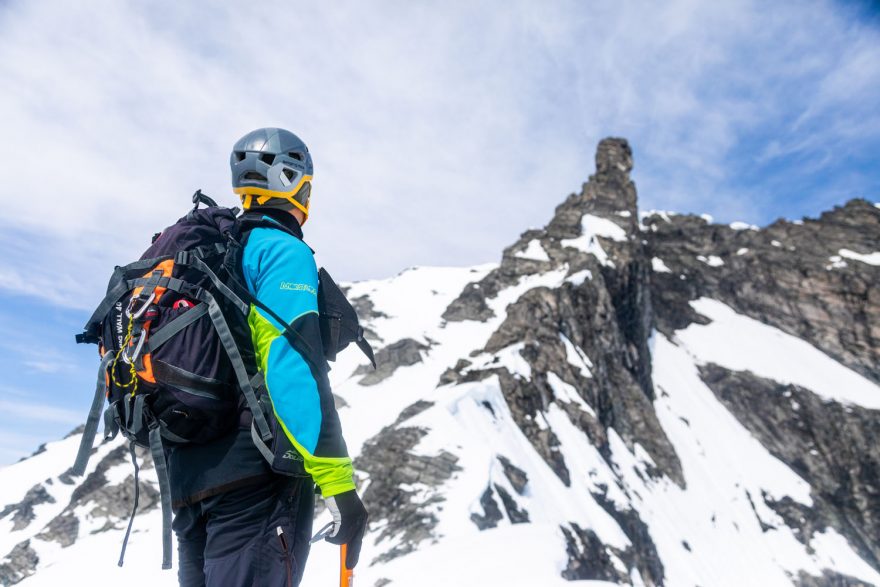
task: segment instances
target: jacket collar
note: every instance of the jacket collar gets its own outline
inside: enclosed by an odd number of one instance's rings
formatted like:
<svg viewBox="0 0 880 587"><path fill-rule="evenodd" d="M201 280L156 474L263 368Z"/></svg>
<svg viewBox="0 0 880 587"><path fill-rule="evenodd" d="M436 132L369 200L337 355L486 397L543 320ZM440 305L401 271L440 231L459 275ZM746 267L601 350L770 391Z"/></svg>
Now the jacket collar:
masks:
<svg viewBox="0 0 880 587"><path fill-rule="evenodd" d="M299 239L303 241L303 234L302 229L298 221L288 212L283 210L270 208L258 208L245 212L244 216L252 220L268 219L269 223L280 225L279 228L291 233Z"/></svg>

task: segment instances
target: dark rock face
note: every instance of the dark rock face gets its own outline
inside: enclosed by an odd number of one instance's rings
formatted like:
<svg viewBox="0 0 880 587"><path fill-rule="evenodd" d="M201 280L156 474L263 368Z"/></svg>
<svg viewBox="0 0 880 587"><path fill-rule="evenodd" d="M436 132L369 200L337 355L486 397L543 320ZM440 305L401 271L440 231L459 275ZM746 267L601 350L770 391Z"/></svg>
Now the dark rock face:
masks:
<svg viewBox="0 0 880 587"><path fill-rule="evenodd" d="M493 302L503 290L550 271L564 271L570 280L560 286L531 288L504 309L505 318L484 347L473 351L470 358L516 351L530 367L530 373L514 373L491 362L477 368L465 358L442 374L439 385L459 384L496 375L513 418L535 449L566 485L571 475L552 429L537 425L543 411L556 402L609 461L608 430L614 428L630 449L639 443L654 459L653 476L665 476L684 487L681 465L655 414L649 336L654 327L670 337L691 323L708 323L688 303L703 296L720 300L741 313L802 338L875 382L880 382L880 289L880 268L851 257L880 250L880 208L858 199L812 220L776 223L764 229L715 225L698 216L654 214L639 224L635 188L629 176L633 164L630 146L621 138L601 141L596 157L596 171L579 193L568 196L545 229L528 231L504 251L500 265L478 282L469 284L444 312L446 321L489 320L499 311ZM722 401L765 446L813 485L816 505L812 510L786 500L770 504L767 496L747 496L751 500L764 499L808 543L814 532L830 527L845 535L868 562L880 569L878 550L878 452L868 439L880 437L877 414L821 401L809 392L707 366L702 375ZM653 585L663 585L663 567L648 530L634 510L618 511L600 496L594 496L626 532L634 546L616 556ZM574 526L562 529L569 540L569 566L563 576L630 582L610 561L594 534ZM548 375L552 374L572 387L595 412L595 416L557 399ZM499 492L489 486L482 497L481 525L500 522ZM847 584L848 578L827 574L820 578L801 576L802 584ZM587 358L589 373L575 363L565 342ZM511 484L518 492L515 473L502 461ZM593 227L588 245L582 236L588 219ZM546 255L524 255L538 245ZM792 394L801 408L792 409Z"/></svg>
<svg viewBox="0 0 880 587"><path fill-rule="evenodd" d="M35 573L36 567L39 562L39 558L34 550L30 545L30 541L26 540L15 546L12 550L0 564L0 585L7 586L15 585Z"/></svg>
<svg viewBox="0 0 880 587"><path fill-rule="evenodd" d="M779 221L761 230L737 230L725 225L716 225L696 216L652 216L644 220L650 255L662 260L671 272L653 272L652 294L657 312L657 327L667 335L697 319L687 302L702 296L715 298L744 314L808 341L832 357L875 382L880 383L880 321L880 267L841 256L841 249L866 254L880 250L880 209L864 200L853 200L814 219L805 219L801 222ZM697 258L708 260L710 256L718 257L714 264Z"/></svg>
<svg viewBox="0 0 880 587"><path fill-rule="evenodd" d="M134 496L133 475L118 485L109 485L106 478L106 472L113 467L130 460L127 446L120 446L109 453L74 491L66 511L71 511L77 506L94 502L93 516L99 516L117 520L127 518L131 512ZM145 513L160 505L158 491L150 484L140 479L140 492L138 514ZM142 469L152 466L152 461L148 450L137 448L139 456L143 461Z"/></svg>
<svg viewBox="0 0 880 587"><path fill-rule="evenodd" d="M54 541L58 543L63 547L68 547L74 544L78 536L79 530L79 520L71 511L67 511L52 519L50 522L37 537L45 541Z"/></svg>
<svg viewBox="0 0 880 587"><path fill-rule="evenodd" d="M494 317L494 313L486 302L486 298L478 283L471 283L465 287L464 291L446 309L442 315L443 319L450 322L458 322L468 320L484 321Z"/></svg>
<svg viewBox="0 0 880 587"><path fill-rule="evenodd" d="M377 366L375 370L370 366L361 366L355 370L354 375L364 375L358 383L365 386L375 385L392 376L398 368L413 365L423 361L421 353L428 350L428 346L410 338L406 338L391 344L377 351L375 355Z"/></svg>
<svg viewBox="0 0 880 587"><path fill-rule="evenodd" d="M433 539L433 530L439 521L431 509L445 500L437 489L459 469L457 456L445 451L435 456L415 455L412 450L427 431L416 427L398 427L400 422L431 406L428 401L407 408L398 423L387 427L365 444L360 456L355 460L355 468L368 474L371 481L362 497L371 517L371 523L386 521L377 539L378 543L393 537L399 537L399 543L391 549L377 557L373 562L386 562L415 550L422 541Z"/></svg>
<svg viewBox="0 0 880 587"><path fill-rule="evenodd" d="M487 487L481 496L480 501L480 505L483 510L483 514L472 513L470 517L471 521L482 531L488 529L497 527L498 522L503 519L503 515L497 502L494 498L492 487Z"/></svg>
<svg viewBox="0 0 880 587"><path fill-rule="evenodd" d="M812 576L802 571L799 574L795 583L795 587L875 587L873 584L867 583L852 577L833 572L825 569L821 577Z"/></svg>
<svg viewBox="0 0 880 587"><path fill-rule="evenodd" d="M880 412L823 400L808 390L792 385L784 385L744 372L735 372L711 364L701 368L701 377L720 400L755 437L776 457L783 461L811 485L814 508L807 508L788 499L778 502L765 501L793 528L799 529L797 535L806 545L815 533L830 526L845 537L864 559L876 568L880 568L880 443Z"/></svg>
<svg viewBox="0 0 880 587"><path fill-rule="evenodd" d="M633 545L620 555L629 568L636 568L647 585L663 586L664 582L664 568L647 526L641 519L637 511L630 509L620 510L603 494L592 494L597 503L615 520ZM686 542L684 548L690 549Z"/></svg>
<svg viewBox="0 0 880 587"><path fill-rule="evenodd" d="M631 541L635 538L634 545L622 550L605 545L592 530L582 528L576 524L571 524L570 528L561 527L567 543L568 565L562 573L563 578L574 581L579 580L600 580L629 585L633 583L629 574L634 570L638 571L645 585L652 587L660 587L664 586L663 568L646 528L635 512L623 513L617 512L615 517L625 530ZM637 529L633 527L632 520L637 520L641 527Z"/></svg>
<svg viewBox="0 0 880 587"><path fill-rule="evenodd" d="M376 310L373 302L367 295L363 295L349 300L355 310L364 329L364 337L369 340L374 342L381 343L382 339L368 325L372 320L380 318L388 318L387 314Z"/></svg>
<svg viewBox="0 0 880 587"><path fill-rule="evenodd" d="M523 495L528 481L528 477L525 471L515 466L510 460L503 456L499 455L498 460L502 465L505 475L508 479L514 489L519 495Z"/></svg>
<svg viewBox="0 0 880 587"><path fill-rule="evenodd" d="M104 529L114 528L129 517L134 499L134 476L132 475L119 484L113 485L109 484L106 477L107 470L130 460L127 446L119 446L104 457L98 464L95 469L74 491L68 504L63 511L50 521L37 537L46 541L54 541L65 547L73 545L77 539L79 531L79 520L73 512L78 506L91 505L90 515L97 518L105 518ZM139 484L140 489L138 515L151 511L159 505L159 492L148 482L140 479ZM142 469L152 466L149 450L137 449L143 461Z"/></svg>
<svg viewBox="0 0 880 587"><path fill-rule="evenodd" d="M638 443L654 458L656 476L665 475L683 487L682 467L654 412L650 354L648 344L653 318L650 291L650 260L638 224L635 187L628 174L632 167L631 149L624 139L606 139L600 143L597 155L597 171L583 187L581 194L574 194L561 204L546 229L529 231L505 251L501 264L478 283L470 284L447 309L444 319L483 320L490 316L488 302L502 290L531 275L568 266L568 275L589 272L590 278L554 289L540 287L528 291L506 309L506 318L481 351L494 354L515 343L526 343L522 353L535 375L528 381L503 370L491 369L481 375L498 374L504 395L519 426L558 476L568 485L569 473L552 432L537 426L538 412L543 411L554 397L544 375L550 371L574 387L597 412L598 422L585 415L577 417L584 430L607 457L609 450L604 430L613 427L631 450ZM583 236L582 219L588 215L602 220L621 236L593 236L595 243L607 256L605 263L567 241ZM563 337L592 360L592 377L586 377L568 359ZM536 261L515 256L537 238L550 261ZM473 370L464 372L457 366L442 376L441 383L466 381L478 378Z"/></svg>
<svg viewBox="0 0 880 587"><path fill-rule="evenodd" d="M539 423L540 412L546 404L540 389L531 381L511 375L507 369L503 368L497 371L502 392L515 422L529 440L538 453L567 487L571 484L570 474L559 448L560 444L558 439L554 432L548 427L542 427Z"/></svg>
<svg viewBox="0 0 880 587"><path fill-rule="evenodd" d="M13 512L15 512L12 518L13 524L13 531L18 531L23 529L29 525L35 518L34 507L46 503L55 503L55 500L47 491L43 484L38 484L28 490L21 502L7 506L0 512L0 518L4 518Z"/></svg>
<svg viewBox="0 0 880 587"><path fill-rule="evenodd" d="M567 544L568 563L566 569L562 571L562 577L570 581L587 580L607 581L619 584L630 584L630 579L623 570L616 567L607 548L592 530L580 528L577 524L572 524L570 528L561 527Z"/></svg>
<svg viewBox="0 0 880 587"><path fill-rule="evenodd" d="M496 484L494 487L500 498L507 514L508 518L512 524L527 523L530 521L528 512L520 507L512 496L502 487Z"/></svg>

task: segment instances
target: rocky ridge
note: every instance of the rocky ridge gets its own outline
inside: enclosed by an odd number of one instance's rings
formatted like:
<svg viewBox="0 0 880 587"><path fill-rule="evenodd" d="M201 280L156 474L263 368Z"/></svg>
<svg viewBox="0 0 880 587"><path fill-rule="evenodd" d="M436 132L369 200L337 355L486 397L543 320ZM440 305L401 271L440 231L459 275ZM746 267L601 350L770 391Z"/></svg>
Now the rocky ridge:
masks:
<svg viewBox="0 0 880 587"><path fill-rule="evenodd" d="M505 308L503 320L484 346L472 350L442 374L439 386L454 386L496 377L515 423L563 484L571 485L571 474L554 429L540 422L551 403L563 409L614 469L608 435L617 433L631 451L642 449L649 454L647 475L687 487L679 458L656 415L650 338L654 329L673 339L678 329L709 322L689 305L700 297L716 298L741 313L808 341L845 365L876 383L880 327L880 296L872 285L880 282L880 266L858 260L880 249L880 208L863 200L854 200L814 220L779 221L764 229L740 225L717 225L702 217L656 213L639 218L635 187L629 176L633 164L630 146L621 138L601 141L596 158L596 172L578 193L565 199L546 228L527 231L503 253L501 263L483 279L467 285L442 314L447 323L498 319L491 301L537 275L560 271L561 285L528 288ZM727 408L767 449L810 483L815 505L776 502L768 495L754 496L778 514L808 548L813 535L830 527L843 535L872 567L878 570L876 518L880 460L866 439L876 437L877 412L855 406L830 403L807 391L708 364L699 375ZM573 523L561 528L568 544L569 563L562 575L569 579L595 579L630 584L634 569L646 585L664 585L664 567L647 527L636 512L593 495L620 524L632 546L624 551L602 543L596 534ZM471 520L481 530L492 529L506 517L512 524L526 521L510 510L500 487L488 485ZM828 569L820 575L800 574L791 581L805 585L862 585ZM592 410L580 410L567 398L557 397L551 378L573 387ZM510 370L498 357L512 351L528 364L530 377ZM406 521L384 526L385 535L407 527Z"/></svg>

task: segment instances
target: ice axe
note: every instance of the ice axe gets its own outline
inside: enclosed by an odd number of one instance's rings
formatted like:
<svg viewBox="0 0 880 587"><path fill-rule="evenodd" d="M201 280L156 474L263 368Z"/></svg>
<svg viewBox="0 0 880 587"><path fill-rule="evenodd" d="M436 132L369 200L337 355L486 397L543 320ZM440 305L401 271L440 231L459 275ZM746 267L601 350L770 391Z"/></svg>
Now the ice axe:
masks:
<svg viewBox="0 0 880 587"><path fill-rule="evenodd" d="M340 572L339 587L353 587L354 571L346 566L347 550L347 544L340 545ZM327 537L333 531L334 523L330 522L315 534L309 542L313 544Z"/></svg>
<svg viewBox="0 0 880 587"><path fill-rule="evenodd" d="M342 544L340 548L340 587L353 587L354 573L353 569L347 568L346 564L347 548L347 544Z"/></svg>

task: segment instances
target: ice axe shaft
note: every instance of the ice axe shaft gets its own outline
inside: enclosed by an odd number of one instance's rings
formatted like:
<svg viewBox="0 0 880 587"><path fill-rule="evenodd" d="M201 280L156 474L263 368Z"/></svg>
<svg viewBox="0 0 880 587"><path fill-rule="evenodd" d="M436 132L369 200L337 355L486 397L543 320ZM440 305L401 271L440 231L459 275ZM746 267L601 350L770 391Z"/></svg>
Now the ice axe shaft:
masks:
<svg viewBox="0 0 880 587"><path fill-rule="evenodd" d="M354 571L346 567L347 548L347 544L342 544L340 548L340 587L353 587Z"/></svg>

